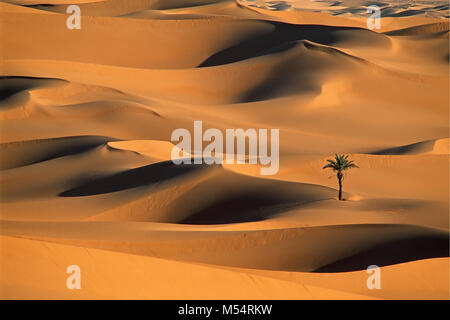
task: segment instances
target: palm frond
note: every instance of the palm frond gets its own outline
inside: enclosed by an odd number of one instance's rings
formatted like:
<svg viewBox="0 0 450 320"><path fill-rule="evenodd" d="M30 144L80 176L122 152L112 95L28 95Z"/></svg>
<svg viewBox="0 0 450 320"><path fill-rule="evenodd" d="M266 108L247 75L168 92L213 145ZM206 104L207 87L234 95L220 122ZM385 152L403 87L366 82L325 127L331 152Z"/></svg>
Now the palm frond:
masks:
<svg viewBox="0 0 450 320"><path fill-rule="evenodd" d="M351 168L359 168L354 162L353 160L349 160L349 155L343 154L335 154L335 158L333 159L327 159L328 164L326 164L322 169L331 168L335 171L341 172L347 170Z"/></svg>
<svg viewBox="0 0 450 320"><path fill-rule="evenodd" d="M333 164L329 163L327 164L322 168L324 169L328 168L332 168L335 169L335 166Z"/></svg>

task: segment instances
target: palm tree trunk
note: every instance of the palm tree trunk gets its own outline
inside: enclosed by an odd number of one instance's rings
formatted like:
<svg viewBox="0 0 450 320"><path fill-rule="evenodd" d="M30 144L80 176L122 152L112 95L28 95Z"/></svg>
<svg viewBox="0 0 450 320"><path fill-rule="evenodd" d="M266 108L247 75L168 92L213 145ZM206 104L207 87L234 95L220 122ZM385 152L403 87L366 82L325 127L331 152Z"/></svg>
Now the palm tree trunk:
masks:
<svg viewBox="0 0 450 320"><path fill-rule="evenodd" d="M342 200L342 176L340 175L338 175L339 187L339 200Z"/></svg>

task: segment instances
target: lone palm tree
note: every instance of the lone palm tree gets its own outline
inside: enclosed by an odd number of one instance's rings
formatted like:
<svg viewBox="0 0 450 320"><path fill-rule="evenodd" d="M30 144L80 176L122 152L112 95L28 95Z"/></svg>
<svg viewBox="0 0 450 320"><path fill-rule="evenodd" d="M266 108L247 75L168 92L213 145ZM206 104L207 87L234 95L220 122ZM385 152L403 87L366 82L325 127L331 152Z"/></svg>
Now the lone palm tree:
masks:
<svg viewBox="0 0 450 320"><path fill-rule="evenodd" d="M342 180L344 175L344 171L345 171L351 168L360 168L355 164L354 164L353 160L348 160L348 155L343 155L335 154L335 159L329 159L327 160L328 164L326 164L322 169L331 168L333 169L333 171L337 172L337 176L339 184L339 200L343 200L342 197Z"/></svg>

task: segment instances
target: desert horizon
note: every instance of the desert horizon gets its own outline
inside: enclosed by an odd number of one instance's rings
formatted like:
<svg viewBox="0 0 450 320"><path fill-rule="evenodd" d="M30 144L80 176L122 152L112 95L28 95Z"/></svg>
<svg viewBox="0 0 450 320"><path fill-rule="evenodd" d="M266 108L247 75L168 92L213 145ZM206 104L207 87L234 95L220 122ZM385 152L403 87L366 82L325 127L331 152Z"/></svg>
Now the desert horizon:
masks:
<svg viewBox="0 0 450 320"><path fill-rule="evenodd" d="M11 0L0 2L1 69L0 82L0 299L235 299L272 300L449 299L449 1L287 0L283 1L219 0Z"/></svg>

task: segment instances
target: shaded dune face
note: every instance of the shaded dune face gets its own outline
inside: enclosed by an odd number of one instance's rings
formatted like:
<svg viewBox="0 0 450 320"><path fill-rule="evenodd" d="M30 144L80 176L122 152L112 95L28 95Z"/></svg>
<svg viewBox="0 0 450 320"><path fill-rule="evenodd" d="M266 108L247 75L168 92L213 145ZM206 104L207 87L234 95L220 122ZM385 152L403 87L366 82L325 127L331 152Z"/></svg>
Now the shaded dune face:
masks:
<svg viewBox="0 0 450 320"><path fill-rule="evenodd" d="M26 91L34 87L38 86L46 81L46 79L40 79L29 77L0 77L0 97L2 102L21 92Z"/></svg>
<svg viewBox="0 0 450 320"><path fill-rule="evenodd" d="M205 167L206 165L202 166L196 165L174 165L172 161L165 162L161 162L142 167L132 169L109 176L97 179L86 183L73 189L67 190L58 195L62 197L75 197L86 196L110 193L151 184L160 183L175 177L187 174Z"/></svg>
<svg viewBox="0 0 450 320"><path fill-rule="evenodd" d="M411 261L441 257L448 257L449 246L448 242L449 238L447 233L438 233L434 234L420 234L418 235L412 234L402 239L378 244L362 252L316 269L315 272L321 272L325 273L332 272L346 272L360 269L361 270L366 269L369 264L373 261L377 261L378 266L382 266Z"/></svg>
<svg viewBox="0 0 450 320"><path fill-rule="evenodd" d="M88 136L79 136L75 137L56 138L47 140L36 140L15 142L7 143L0 145L0 149L3 150L0 163L2 170L16 168L50 160L61 157L72 155L90 150L103 144L108 141L114 141L114 138L89 136Z"/></svg>
<svg viewBox="0 0 450 320"><path fill-rule="evenodd" d="M56 79L39 78L31 77L2 76L0 79L0 107L5 111L24 104L29 100L29 96L28 91L34 88L43 87L64 81Z"/></svg>
<svg viewBox="0 0 450 320"><path fill-rule="evenodd" d="M188 0L126 0L81 1L82 29L65 29L67 2L54 0L45 5L27 0L22 4L0 3L0 23L5 30L0 83L0 240L4 244L4 271L0 276L0 294L8 298L20 297L41 298L51 297L80 298L64 291L55 275L64 274L66 263L78 263L92 283L87 283L82 294L89 298L340 298L448 298L449 229L448 20L443 13L449 6L426 6L409 9L393 4L383 4L381 30L367 30L362 1L332 5L324 2L301 2L310 7L297 11L283 11L288 2L261 9L244 1ZM280 129L280 167L276 175L260 176L260 164L174 164L171 160L173 130L184 127L192 132L194 120L202 120L204 129ZM360 167L344 174L344 201L338 201L336 172L321 169L334 153L347 153ZM383 291L366 289L367 269L371 264L381 267ZM39 275L24 283L24 265L33 267ZM120 289L112 290L116 272ZM173 281L179 290L170 290L167 282ZM98 278L98 269L107 271Z"/></svg>
<svg viewBox="0 0 450 320"><path fill-rule="evenodd" d="M235 62L246 59L276 52L288 49L291 43L298 40L308 40L320 44L330 46L335 45L339 47L348 45L361 46L367 45L384 47L389 48L391 44L389 38L381 34L376 33L366 29L346 27L338 27L318 25L294 25L277 22L270 22L272 32L258 37L254 37L236 45L216 53L204 61L199 67L205 67L218 65Z"/></svg>

